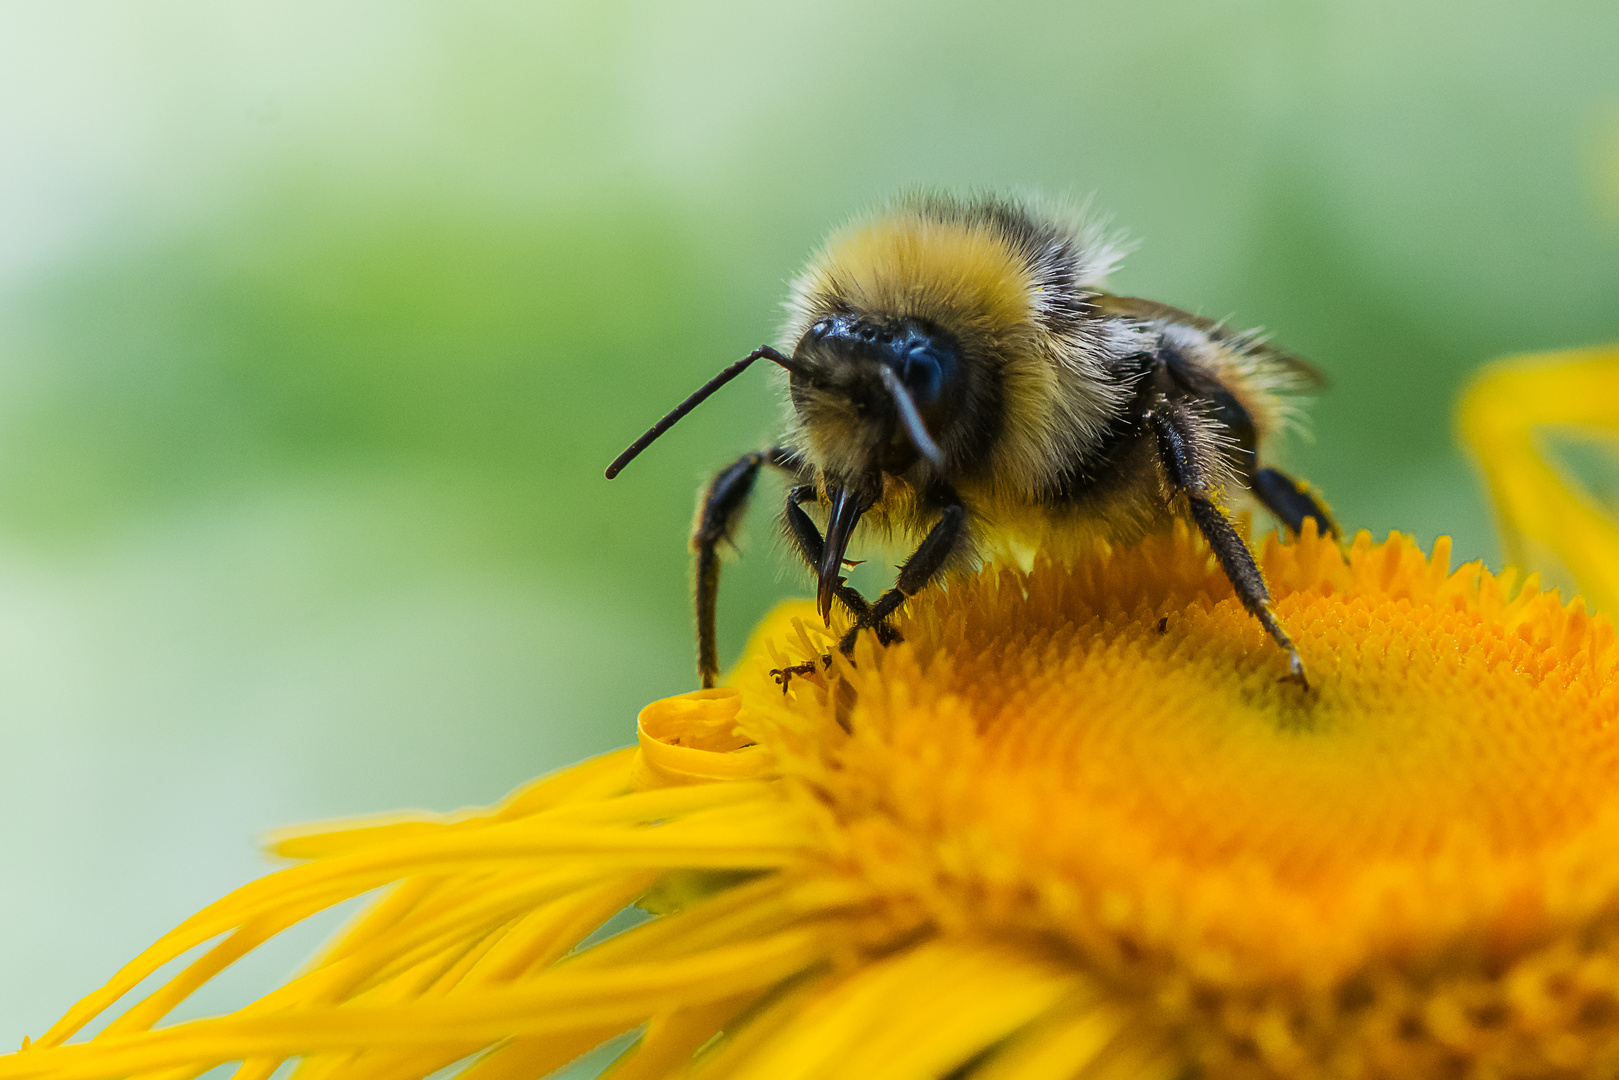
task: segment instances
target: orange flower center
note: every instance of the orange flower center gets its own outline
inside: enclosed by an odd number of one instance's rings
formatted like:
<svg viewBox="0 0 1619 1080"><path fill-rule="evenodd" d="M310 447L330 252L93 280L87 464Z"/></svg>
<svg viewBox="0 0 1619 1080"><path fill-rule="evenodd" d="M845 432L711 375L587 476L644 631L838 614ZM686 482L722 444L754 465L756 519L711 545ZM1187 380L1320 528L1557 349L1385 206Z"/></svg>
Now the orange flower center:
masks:
<svg viewBox="0 0 1619 1080"><path fill-rule="evenodd" d="M731 682L741 697L711 696L706 707L741 711L738 724L822 817L830 860L935 926L1053 933L1106 967L1156 955L1202 981L1330 987L1373 961L1416 963L1460 948L1487 965L1596 914L1619 895L1619 657L1611 625L1530 586L1514 599L1476 563L1450 574L1443 549L1430 562L1406 539L1375 545L1363 534L1346 556L1329 540L1267 546L1262 564L1313 679L1309 691L1282 680L1286 660L1241 607L1207 552L1182 532L1129 549L1040 563L1029 575L1001 567L913 599L900 626L905 643L881 651L869 643L823 676L796 679L785 695L768 672L826 648L808 606L787 606L764 625Z"/></svg>

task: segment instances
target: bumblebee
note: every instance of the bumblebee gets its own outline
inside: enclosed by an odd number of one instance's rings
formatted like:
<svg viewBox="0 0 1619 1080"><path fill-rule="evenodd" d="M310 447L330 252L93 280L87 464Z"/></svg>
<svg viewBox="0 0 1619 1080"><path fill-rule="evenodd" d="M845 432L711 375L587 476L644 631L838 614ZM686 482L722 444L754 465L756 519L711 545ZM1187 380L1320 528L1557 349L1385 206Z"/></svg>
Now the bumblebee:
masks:
<svg viewBox="0 0 1619 1080"><path fill-rule="evenodd" d="M1261 463L1261 451L1294 412L1287 396L1320 386L1315 369L1255 336L1156 302L1111 294L1101 284L1119 254L1100 232L1072 216L1014 199L927 194L904 197L834 234L792 284L780 350L764 345L724 370L656 424L607 468L609 479L698 404L761 358L786 371L790 420L779 444L741 457L718 473L702 493L694 529L698 671L705 688L719 675L714 623L722 545L730 541L761 468L777 469L788 476L785 533L816 577L819 611L829 624L834 602L848 609L854 623L838 645L846 654L867 629L886 644L898 637L888 621L902 603L949 572L1012 548L1038 547L1079 529L1121 543L1182 516L1202 532L1244 606L1288 656L1289 678L1307 686L1298 651L1271 608L1269 589L1230 512L1256 499L1295 533L1311 518L1323 535L1337 530L1305 485ZM871 602L845 581L846 554L857 532L889 532L912 548L891 588Z"/></svg>

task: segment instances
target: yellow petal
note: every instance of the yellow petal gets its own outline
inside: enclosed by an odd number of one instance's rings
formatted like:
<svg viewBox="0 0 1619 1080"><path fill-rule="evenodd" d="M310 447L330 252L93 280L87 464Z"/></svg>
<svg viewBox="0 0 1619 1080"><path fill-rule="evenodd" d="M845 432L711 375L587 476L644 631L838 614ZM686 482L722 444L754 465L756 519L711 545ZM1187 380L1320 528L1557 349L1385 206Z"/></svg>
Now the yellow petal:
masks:
<svg viewBox="0 0 1619 1080"><path fill-rule="evenodd" d="M1619 448L1619 348L1609 347L1514 358L1486 368L1467 389L1459 409L1460 430L1481 465L1492 495L1508 560L1521 566L1565 569L1597 611L1619 612L1619 521L1547 461L1541 439L1548 427L1572 427L1605 437Z"/></svg>

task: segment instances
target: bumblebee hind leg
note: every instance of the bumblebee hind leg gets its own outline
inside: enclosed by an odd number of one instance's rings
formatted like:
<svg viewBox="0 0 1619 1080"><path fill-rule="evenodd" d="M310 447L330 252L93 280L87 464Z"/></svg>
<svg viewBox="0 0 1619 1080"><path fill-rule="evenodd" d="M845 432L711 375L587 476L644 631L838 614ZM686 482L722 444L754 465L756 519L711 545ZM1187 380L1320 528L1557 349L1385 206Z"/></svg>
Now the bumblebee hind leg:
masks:
<svg viewBox="0 0 1619 1080"><path fill-rule="evenodd" d="M1328 512L1303 484L1275 469L1263 468L1254 471L1251 481L1251 490L1264 506L1280 519L1289 532L1296 536L1301 533L1304 522L1311 519L1315 520L1318 535L1339 537L1338 527Z"/></svg>

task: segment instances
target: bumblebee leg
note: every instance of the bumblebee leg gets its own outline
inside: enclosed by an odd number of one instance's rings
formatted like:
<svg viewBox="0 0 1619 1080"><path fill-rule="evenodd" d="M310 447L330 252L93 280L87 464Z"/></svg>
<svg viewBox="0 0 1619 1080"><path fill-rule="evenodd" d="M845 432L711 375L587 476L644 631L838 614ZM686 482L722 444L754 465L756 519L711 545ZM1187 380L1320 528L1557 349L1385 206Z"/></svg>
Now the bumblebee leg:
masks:
<svg viewBox="0 0 1619 1080"><path fill-rule="evenodd" d="M894 587L883 594L846 634L839 644L839 650L846 655L852 651L860 630L875 626L883 643L886 621L904 601L922 590L938 575L962 539L966 513L965 508L959 501L953 501L944 508L940 518L901 568Z"/></svg>
<svg viewBox="0 0 1619 1080"><path fill-rule="evenodd" d="M692 548L696 552L695 597L698 649L698 670L702 687L712 687L719 673L716 633L717 596L720 570L719 545L731 539L732 531L744 512L761 465L787 469L794 468L797 459L789 449L773 448L767 451L746 454L716 474L704 492L691 541Z"/></svg>
<svg viewBox="0 0 1619 1080"><path fill-rule="evenodd" d="M786 521L800 553L812 570L820 566L824 550L824 538L815 523L803 510L801 504L818 498L818 491L814 485L805 484L789 489L786 507ZM861 593L845 584L839 586L834 595L853 614L857 626L868 617L869 605ZM814 673L818 665L816 660L810 660L789 667L771 670L773 675L785 693L792 677ZM830 665L830 657L823 656L820 664Z"/></svg>
<svg viewBox="0 0 1619 1080"><path fill-rule="evenodd" d="M812 485L800 485L789 490L786 508L786 520L799 551L812 570L819 567L823 557L824 539L818 527L803 510L801 504L818 498L817 489ZM866 617L869 605L863 596L851 586L841 585L835 594L858 621Z"/></svg>
<svg viewBox="0 0 1619 1080"><path fill-rule="evenodd" d="M1288 530L1296 536L1301 533L1303 524L1309 518L1316 522L1318 535L1337 537L1340 531L1329 514L1307 489L1285 474L1275 469L1264 468L1254 471L1251 482L1251 489L1262 504L1280 519Z"/></svg>
<svg viewBox="0 0 1619 1080"><path fill-rule="evenodd" d="M1200 461L1206 460L1205 449L1198 446L1199 429L1187 410L1166 404L1150 414L1150 423L1157 438L1160 458L1171 485L1186 494L1193 519L1211 547L1245 609L1254 616L1289 656L1290 678L1308 688L1304 667L1294 644L1273 613L1269 590L1249 548L1223 511L1213 500L1210 479Z"/></svg>

